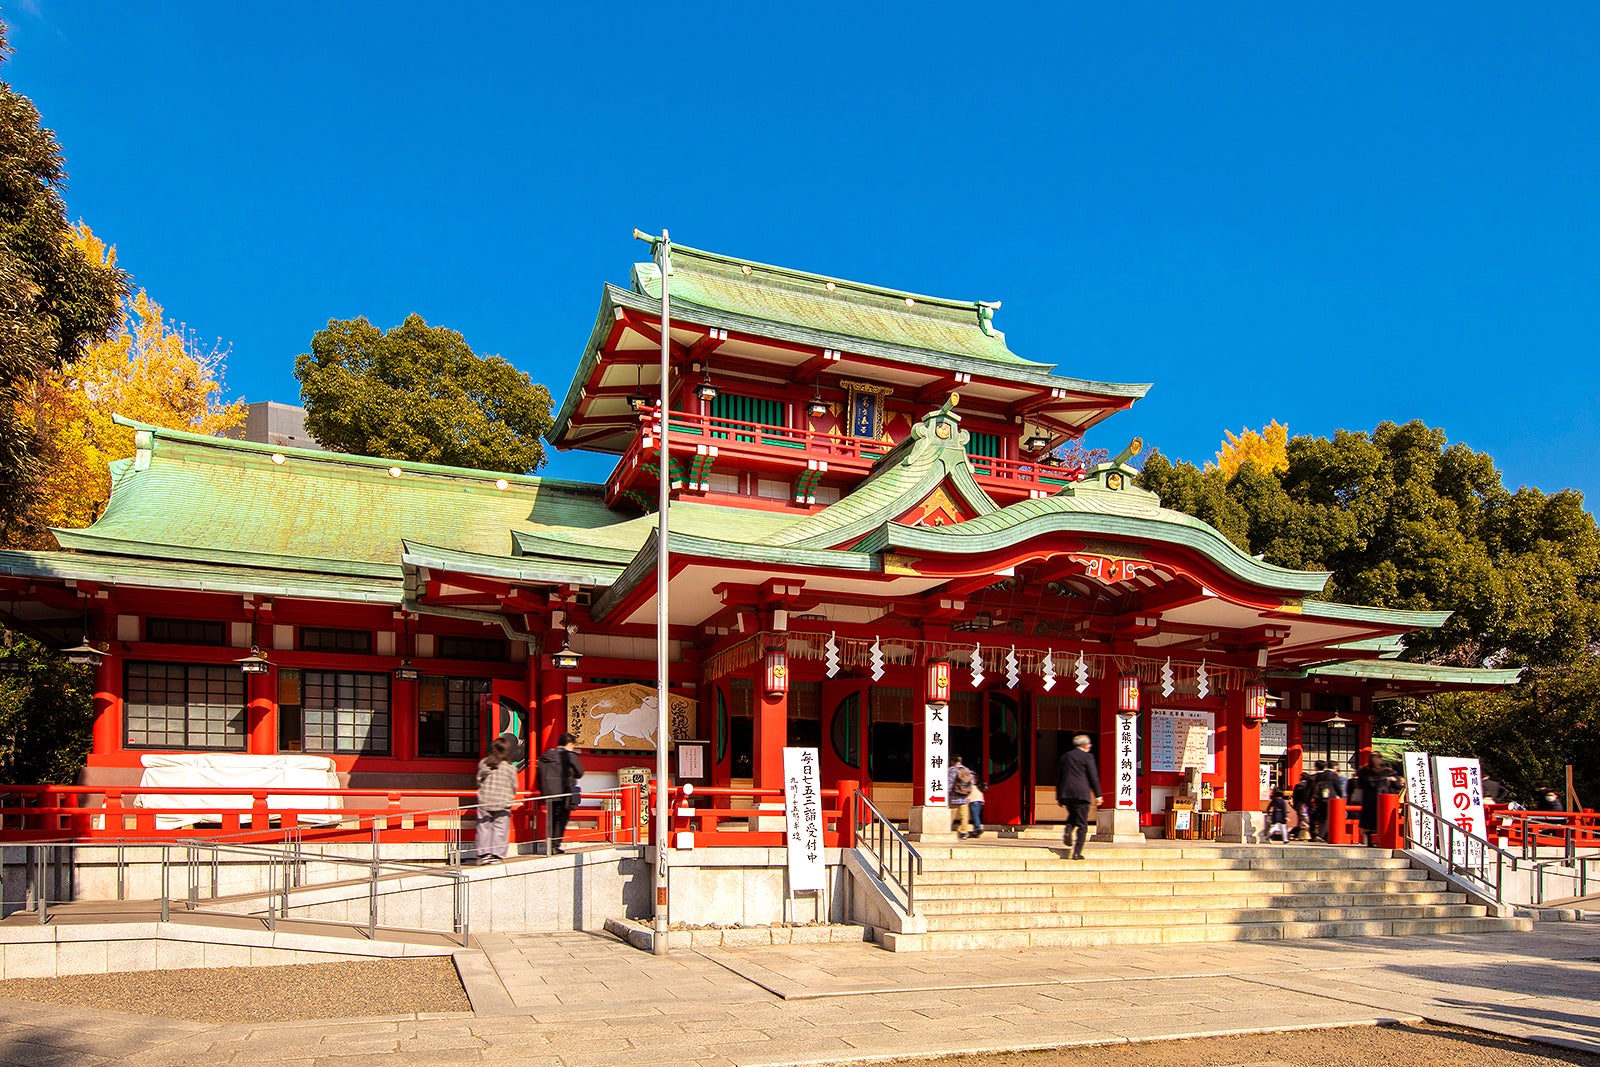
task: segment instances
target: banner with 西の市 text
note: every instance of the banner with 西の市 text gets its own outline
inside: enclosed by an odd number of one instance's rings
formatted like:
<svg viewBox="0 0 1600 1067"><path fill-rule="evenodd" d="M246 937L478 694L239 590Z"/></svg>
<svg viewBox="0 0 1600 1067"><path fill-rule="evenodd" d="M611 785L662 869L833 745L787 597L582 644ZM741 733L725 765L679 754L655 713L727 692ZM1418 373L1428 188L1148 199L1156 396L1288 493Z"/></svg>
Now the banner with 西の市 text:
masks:
<svg viewBox="0 0 1600 1067"><path fill-rule="evenodd" d="M790 893L824 888L825 870L822 801L820 785L818 749L785 747L783 753L786 816L786 840Z"/></svg>
<svg viewBox="0 0 1600 1067"><path fill-rule="evenodd" d="M1473 868L1482 862L1484 846L1481 840L1471 840L1468 835L1480 839L1486 838L1487 829L1482 797L1482 774L1478 758L1433 757L1436 812L1441 816L1440 832L1446 836L1452 862ZM1451 832L1448 826L1455 826L1461 832Z"/></svg>
<svg viewBox="0 0 1600 1067"><path fill-rule="evenodd" d="M925 706L924 760L925 781L923 805L944 806L948 805L949 741L948 705L930 703Z"/></svg>

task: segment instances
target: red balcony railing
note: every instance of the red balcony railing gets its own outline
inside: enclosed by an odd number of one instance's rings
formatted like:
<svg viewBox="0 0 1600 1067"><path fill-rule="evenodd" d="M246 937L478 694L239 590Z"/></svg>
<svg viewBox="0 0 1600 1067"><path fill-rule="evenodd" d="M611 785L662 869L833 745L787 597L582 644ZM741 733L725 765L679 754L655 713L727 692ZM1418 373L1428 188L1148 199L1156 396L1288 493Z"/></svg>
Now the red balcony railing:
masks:
<svg viewBox="0 0 1600 1067"><path fill-rule="evenodd" d="M792 465L796 470L804 468L808 461L825 460L832 468L850 470L863 475L894 445L879 440L817 431L806 428L784 427L686 412L672 412L670 428L672 453L689 481L693 477L686 463L706 446L715 446L719 455L759 460L765 464ZM1052 492L1083 477L1083 467L1055 465L1035 460L1018 460L968 454L968 458L981 485L1015 495ZM627 489L635 471L655 457L661 427L654 409L641 416L641 429L617 465L608 483L608 498L613 500Z"/></svg>

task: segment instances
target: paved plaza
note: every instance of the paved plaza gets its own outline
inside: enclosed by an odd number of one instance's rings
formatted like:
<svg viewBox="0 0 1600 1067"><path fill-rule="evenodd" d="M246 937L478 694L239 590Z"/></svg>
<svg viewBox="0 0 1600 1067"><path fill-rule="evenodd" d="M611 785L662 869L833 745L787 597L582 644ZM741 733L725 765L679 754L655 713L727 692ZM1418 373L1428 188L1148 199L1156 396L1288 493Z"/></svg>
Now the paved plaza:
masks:
<svg viewBox="0 0 1600 1067"><path fill-rule="evenodd" d="M501 1062L556 1067L637 1067L643 1063L722 1067L817 1063L1039 1048L1399 1021L1426 1020L1600 1052L1600 922L1541 924L1533 933L1099 949L1068 952L891 954L866 944L719 949L652 957L605 936L580 933L489 936L459 961L474 1012L361 1018L359 1003L346 1006L348 1018L311 1022L219 1026L0 1000L0 1062L43 1067L82 1065L272 1064L278 1067Z"/></svg>

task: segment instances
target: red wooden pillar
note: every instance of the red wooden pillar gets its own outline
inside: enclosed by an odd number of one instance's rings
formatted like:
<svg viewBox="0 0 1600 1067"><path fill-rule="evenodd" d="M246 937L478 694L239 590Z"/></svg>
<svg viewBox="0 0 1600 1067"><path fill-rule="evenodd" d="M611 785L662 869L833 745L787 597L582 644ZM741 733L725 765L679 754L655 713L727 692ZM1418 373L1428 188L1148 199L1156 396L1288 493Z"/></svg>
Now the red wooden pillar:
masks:
<svg viewBox="0 0 1600 1067"><path fill-rule="evenodd" d="M1228 691L1225 702L1223 735L1226 800L1226 811L1259 812L1263 809L1259 778L1260 748L1260 728L1257 721L1246 716L1246 687L1236 685Z"/></svg>
<svg viewBox="0 0 1600 1067"><path fill-rule="evenodd" d="M1119 700L1119 674L1109 670L1098 682L1098 694L1100 702L1099 724L1094 753L1097 758L1103 797L1108 806L1114 806L1118 771L1117 762L1117 748ZM1139 783L1138 810L1149 811L1148 778L1146 774L1145 780Z"/></svg>
<svg viewBox="0 0 1600 1067"><path fill-rule="evenodd" d="M258 755L276 754L278 734L277 675L276 668L261 674L246 675L247 702L248 753Z"/></svg>
<svg viewBox="0 0 1600 1067"><path fill-rule="evenodd" d="M122 749L123 723L121 683L122 677L121 660L108 655L103 658L95 670L93 701L97 713L92 731L92 749L95 754L104 754L118 751Z"/></svg>
<svg viewBox="0 0 1600 1067"><path fill-rule="evenodd" d="M530 723L528 733L529 756L523 788L535 790L535 784L532 780L534 763L539 753L555 746L561 734L567 731L567 676L565 671L541 667L530 661L530 699L537 708L536 723Z"/></svg>
<svg viewBox="0 0 1600 1067"><path fill-rule="evenodd" d="M753 775L755 788L783 790L783 749L787 740L787 692L774 695L763 692L763 681L758 675L753 728Z"/></svg>
<svg viewBox="0 0 1600 1067"><path fill-rule="evenodd" d="M414 760L418 758L419 742L420 680L409 680L393 679L391 683L391 757L401 760Z"/></svg>

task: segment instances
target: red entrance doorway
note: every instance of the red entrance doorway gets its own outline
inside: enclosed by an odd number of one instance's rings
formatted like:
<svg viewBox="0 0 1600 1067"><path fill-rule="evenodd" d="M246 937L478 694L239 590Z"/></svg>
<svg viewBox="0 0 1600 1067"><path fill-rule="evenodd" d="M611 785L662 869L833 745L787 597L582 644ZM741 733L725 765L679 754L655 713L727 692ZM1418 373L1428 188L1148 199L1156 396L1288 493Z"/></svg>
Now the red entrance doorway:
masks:
<svg viewBox="0 0 1600 1067"><path fill-rule="evenodd" d="M951 754L960 756L985 784L984 823L1018 825L1024 819L1024 759L1021 696L1004 691L957 694L951 706Z"/></svg>

